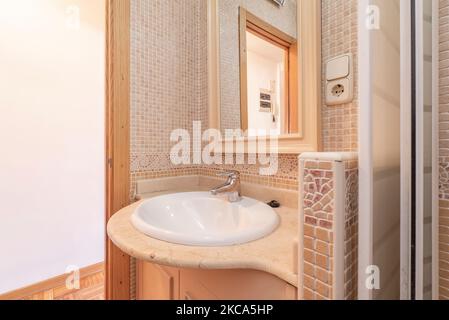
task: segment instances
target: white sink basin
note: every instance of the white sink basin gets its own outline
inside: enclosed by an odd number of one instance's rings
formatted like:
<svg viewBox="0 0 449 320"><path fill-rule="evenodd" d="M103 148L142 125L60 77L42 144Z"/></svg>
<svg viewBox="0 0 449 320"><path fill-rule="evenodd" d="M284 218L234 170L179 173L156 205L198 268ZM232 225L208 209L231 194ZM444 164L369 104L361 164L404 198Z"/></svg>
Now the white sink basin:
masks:
<svg viewBox="0 0 449 320"><path fill-rule="evenodd" d="M131 218L133 226L144 234L157 239L178 244L194 246L228 246L246 243L265 237L274 231L279 226L279 217L273 209L264 203L245 197L239 202L231 203L220 197L215 196L205 192L189 192L160 196L146 200L136 209Z"/></svg>

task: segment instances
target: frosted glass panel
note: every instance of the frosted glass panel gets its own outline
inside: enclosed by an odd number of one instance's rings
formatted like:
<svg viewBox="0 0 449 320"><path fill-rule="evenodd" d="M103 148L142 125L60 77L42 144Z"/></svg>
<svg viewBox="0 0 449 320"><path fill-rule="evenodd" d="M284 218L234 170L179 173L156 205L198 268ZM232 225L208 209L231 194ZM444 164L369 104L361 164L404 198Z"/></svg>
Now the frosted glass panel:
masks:
<svg viewBox="0 0 449 320"><path fill-rule="evenodd" d="M421 167L417 168L422 176L423 187L417 196L423 198L423 213L421 221L417 221L417 227L422 229L423 235L422 239L423 243L417 245L422 245L423 254L422 258L423 274L423 299L432 299L432 176L433 172L432 161L433 141L432 137L433 115L433 110L432 99L433 95L432 66L433 61L432 50L432 1L425 0L423 3L422 17L423 53L422 59L423 73L423 103L417 105L417 108L421 108L417 121L421 122L418 126L422 126L422 131L417 133L422 135L423 147L422 145L423 155L423 159ZM420 140L418 135L417 141Z"/></svg>
<svg viewBox="0 0 449 320"><path fill-rule="evenodd" d="M400 149L400 61L400 22L398 18L400 13L399 0L373 0L371 4L379 8L382 19L380 19L380 29L372 33L373 69L372 89L373 93L372 119L373 139L373 264L379 267L381 274L380 290L374 290L373 299L399 299L400 283Z"/></svg>

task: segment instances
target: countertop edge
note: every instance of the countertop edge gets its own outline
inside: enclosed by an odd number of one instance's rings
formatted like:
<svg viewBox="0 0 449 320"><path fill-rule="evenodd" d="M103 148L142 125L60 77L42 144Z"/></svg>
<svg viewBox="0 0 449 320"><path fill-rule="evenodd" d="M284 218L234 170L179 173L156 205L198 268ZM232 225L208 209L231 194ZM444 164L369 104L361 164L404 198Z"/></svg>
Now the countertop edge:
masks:
<svg viewBox="0 0 449 320"><path fill-rule="evenodd" d="M123 252L136 259L165 266L181 268L207 270L228 270L246 269L264 272L273 275L295 287L298 287L298 275L286 268L276 266L271 260L259 259L254 256L243 256L238 258L226 257L224 260L217 257L203 259L198 252L198 260L185 259L171 255L170 253L176 250L177 245L166 242L167 249L163 250L159 248L155 248L147 253L143 253L142 250L136 250L131 245L127 245L125 240L116 234L122 233L115 227L124 221L115 221L119 219L128 219L134 209L139 205L141 200L121 210L111 217L107 225L107 234L111 241ZM217 251L221 248L231 248L229 247L217 247ZM198 247L198 249L204 249L204 247ZM243 246L245 245L239 245L233 247ZM262 241L263 239L252 242ZM141 234L145 237L149 237L148 236ZM131 222L128 223L132 226Z"/></svg>
<svg viewBox="0 0 449 320"><path fill-rule="evenodd" d="M229 260L225 261L215 260L201 260L197 262L193 262L188 260L177 259L173 260L171 257L170 261L165 257L157 255L157 254L153 257L145 255L126 247L120 244L120 242L115 240L113 237L109 236L112 242L123 252L136 259L169 267L205 270L231 270L246 269L264 272L273 275L295 287L298 287L298 276L293 273L287 276L285 271L275 270L278 268L268 268L266 263L262 261L256 261L255 259L245 260L244 259L236 261Z"/></svg>

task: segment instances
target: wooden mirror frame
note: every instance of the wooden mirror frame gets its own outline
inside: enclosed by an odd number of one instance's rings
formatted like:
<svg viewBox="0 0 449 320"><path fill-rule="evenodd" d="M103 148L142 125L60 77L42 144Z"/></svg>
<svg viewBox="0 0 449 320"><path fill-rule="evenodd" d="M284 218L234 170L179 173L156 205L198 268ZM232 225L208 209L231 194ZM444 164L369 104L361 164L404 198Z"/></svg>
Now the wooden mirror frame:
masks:
<svg viewBox="0 0 449 320"><path fill-rule="evenodd" d="M298 133L279 136L277 149L271 151L283 154L299 154L305 152L316 152L321 150L321 64L321 1L297 0L298 20L298 39L297 43L298 63L298 81L297 96L298 104L297 113ZM221 129L221 115L220 108L221 102L220 69L220 19L218 9L218 0L208 0L208 52L209 108L209 128ZM242 139L245 143L245 152L249 152L249 144L254 141L268 139L264 137L252 137ZM215 151L228 150L234 150L234 141L223 139L222 144L222 149Z"/></svg>

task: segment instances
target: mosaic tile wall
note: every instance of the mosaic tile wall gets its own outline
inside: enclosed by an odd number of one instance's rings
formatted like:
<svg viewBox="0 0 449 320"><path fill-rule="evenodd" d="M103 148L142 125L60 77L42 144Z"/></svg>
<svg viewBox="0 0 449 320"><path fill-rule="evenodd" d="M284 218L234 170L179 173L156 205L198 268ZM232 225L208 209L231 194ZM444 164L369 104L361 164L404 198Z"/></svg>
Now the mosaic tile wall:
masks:
<svg viewBox="0 0 449 320"><path fill-rule="evenodd" d="M439 246L440 268L439 272L440 294L440 299L445 300L449 300L449 0L440 0L440 81L439 85L440 93L440 159L440 207Z"/></svg>
<svg viewBox="0 0 449 320"><path fill-rule="evenodd" d="M207 79L207 0L131 0L131 184L132 188L130 197L133 199L135 184L137 180L164 177L202 174L211 176L224 169L231 169L230 166L175 166L170 162L169 153L172 145L169 139L171 131L176 128L183 128L191 131L192 121L199 120L207 127L208 110ZM349 52L357 53L357 0L323 0L323 62L337 55ZM323 138L324 151L340 151L357 150L357 102L343 106L331 107L322 106ZM298 164L297 155L280 155L278 160L279 172L273 176L262 176L258 174L259 165L240 165L231 167L241 171L243 182L258 183L279 188L298 190ZM222 0L219 4L236 7L238 2L244 4L256 14L270 21L270 16L264 17L269 10L262 10L268 5L273 6L268 0ZM239 97L228 95L222 103L230 105L239 105ZM284 22L286 32L296 36L296 27L291 29L292 25L287 18ZM132 270L131 281L136 278ZM132 295L136 292L133 284Z"/></svg>
<svg viewBox="0 0 449 320"><path fill-rule="evenodd" d="M131 7L131 172L136 176L148 172L158 174L172 170L178 171L179 167L172 165L169 158L169 153L172 146L170 135L172 130L180 128L192 131L192 121L204 120L207 107L207 0L167 1L163 0L133 0Z"/></svg>
<svg viewBox="0 0 449 320"><path fill-rule="evenodd" d="M200 169L200 174L207 176L214 176L221 171L232 170L238 170L241 174L241 178L242 182L261 184L265 186L293 190L298 190L298 155L280 155L279 158L274 161L274 165L278 168L277 173L273 175L261 175L259 170L262 168L266 168L269 166L258 164L254 165L250 164L238 165L221 165L205 166ZM250 163L247 157L256 157L253 155L245 155L244 158L245 163ZM234 163L238 163L236 160L236 156L234 154ZM258 160L257 163L261 163Z"/></svg>
<svg viewBox="0 0 449 320"><path fill-rule="evenodd" d="M198 166L176 166L171 163L169 156L172 145L170 141L170 133L175 129L181 128L191 131L193 121L200 120L207 124L207 63L207 0L131 0L131 176L131 201L134 201L135 182L142 179L198 174ZM135 260L131 258L131 297L135 299Z"/></svg>
<svg viewBox="0 0 449 320"><path fill-rule="evenodd" d="M303 203L304 221L304 248L303 254L304 258L303 273L303 296L305 300L328 300L335 299L334 294L335 280L336 276L334 266L336 245L334 241L335 227L335 220L338 214L344 214L345 218L344 235L344 285L343 292L345 300L356 300L357 296L358 226L358 161L347 161L342 165L336 165L340 162L311 160L300 160L301 172L303 189L300 198ZM344 170L345 193L336 193L337 177L337 170ZM343 195L345 206L339 210L336 206L336 197Z"/></svg>
<svg viewBox="0 0 449 320"><path fill-rule="evenodd" d="M346 197L345 202L345 247L344 251L345 257L345 273L344 277L345 285L345 300L358 300L358 216L359 208L358 204L359 178L358 161L347 161L345 164L345 169L346 189L345 193Z"/></svg>
<svg viewBox="0 0 449 320"><path fill-rule="evenodd" d="M327 107L323 102L322 109L322 123L323 151L357 151L358 147L358 79L357 75L358 25L358 9L357 0L322 0L322 40L323 76L324 80L325 64L329 59L347 53L352 53L354 58L354 86L355 98L353 102L345 105ZM239 55L238 46L232 45L238 42L238 7L242 5L252 12L286 32L296 37L296 17L290 16L286 19L279 20L274 14L275 10L269 10L271 5L270 1L250 0L221 0L219 4L221 23L221 78L222 92L233 92L234 94L222 95L222 123L224 128L240 128L239 108L240 104L239 87ZM289 0L285 13L294 12L293 2ZM324 98L325 84L323 80L322 92Z"/></svg>
<svg viewBox="0 0 449 320"><path fill-rule="evenodd" d="M168 139L173 128L184 128L190 130L194 120L200 120L207 128L207 0L159 1L132 0L131 76L132 80L131 141L131 180L134 187L136 179L182 175L186 173L196 174L198 166L174 166L169 160L169 151L172 145ZM357 2L353 0L322 0L323 12L323 62L334 56L347 52L356 54L357 48ZM357 102L343 106L322 107L324 151L345 151L357 149ZM287 173L284 169L277 177L258 177L256 167L241 166L243 181L264 183L268 181L272 186L292 188L297 186L297 162L293 156L281 155L279 161L279 168L291 168ZM255 13L270 21L276 19L266 13L269 1L251 0L220 0L221 11L232 12L232 19L236 18L236 11L225 8L238 8L239 3L245 5ZM281 27L291 35L296 35L296 23L286 18ZM203 169L204 174L209 174L221 165ZM238 99L235 105L239 105Z"/></svg>
<svg viewBox="0 0 449 320"><path fill-rule="evenodd" d="M326 62L334 57L344 54L353 53L354 75L354 102L339 106L326 106L323 98L322 114L322 127L323 147L324 151L332 151L337 152L358 150L358 61L357 57L358 45L358 5L357 0L322 0L322 35L323 79L325 79ZM325 84L323 80L323 97L325 96Z"/></svg>
<svg viewBox="0 0 449 320"><path fill-rule="evenodd" d="M303 296L305 300L329 300L333 299L333 294L332 285L334 281L333 269L334 249L333 232L334 210L334 175L332 162L304 161L303 184L304 232L304 253Z"/></svg>

